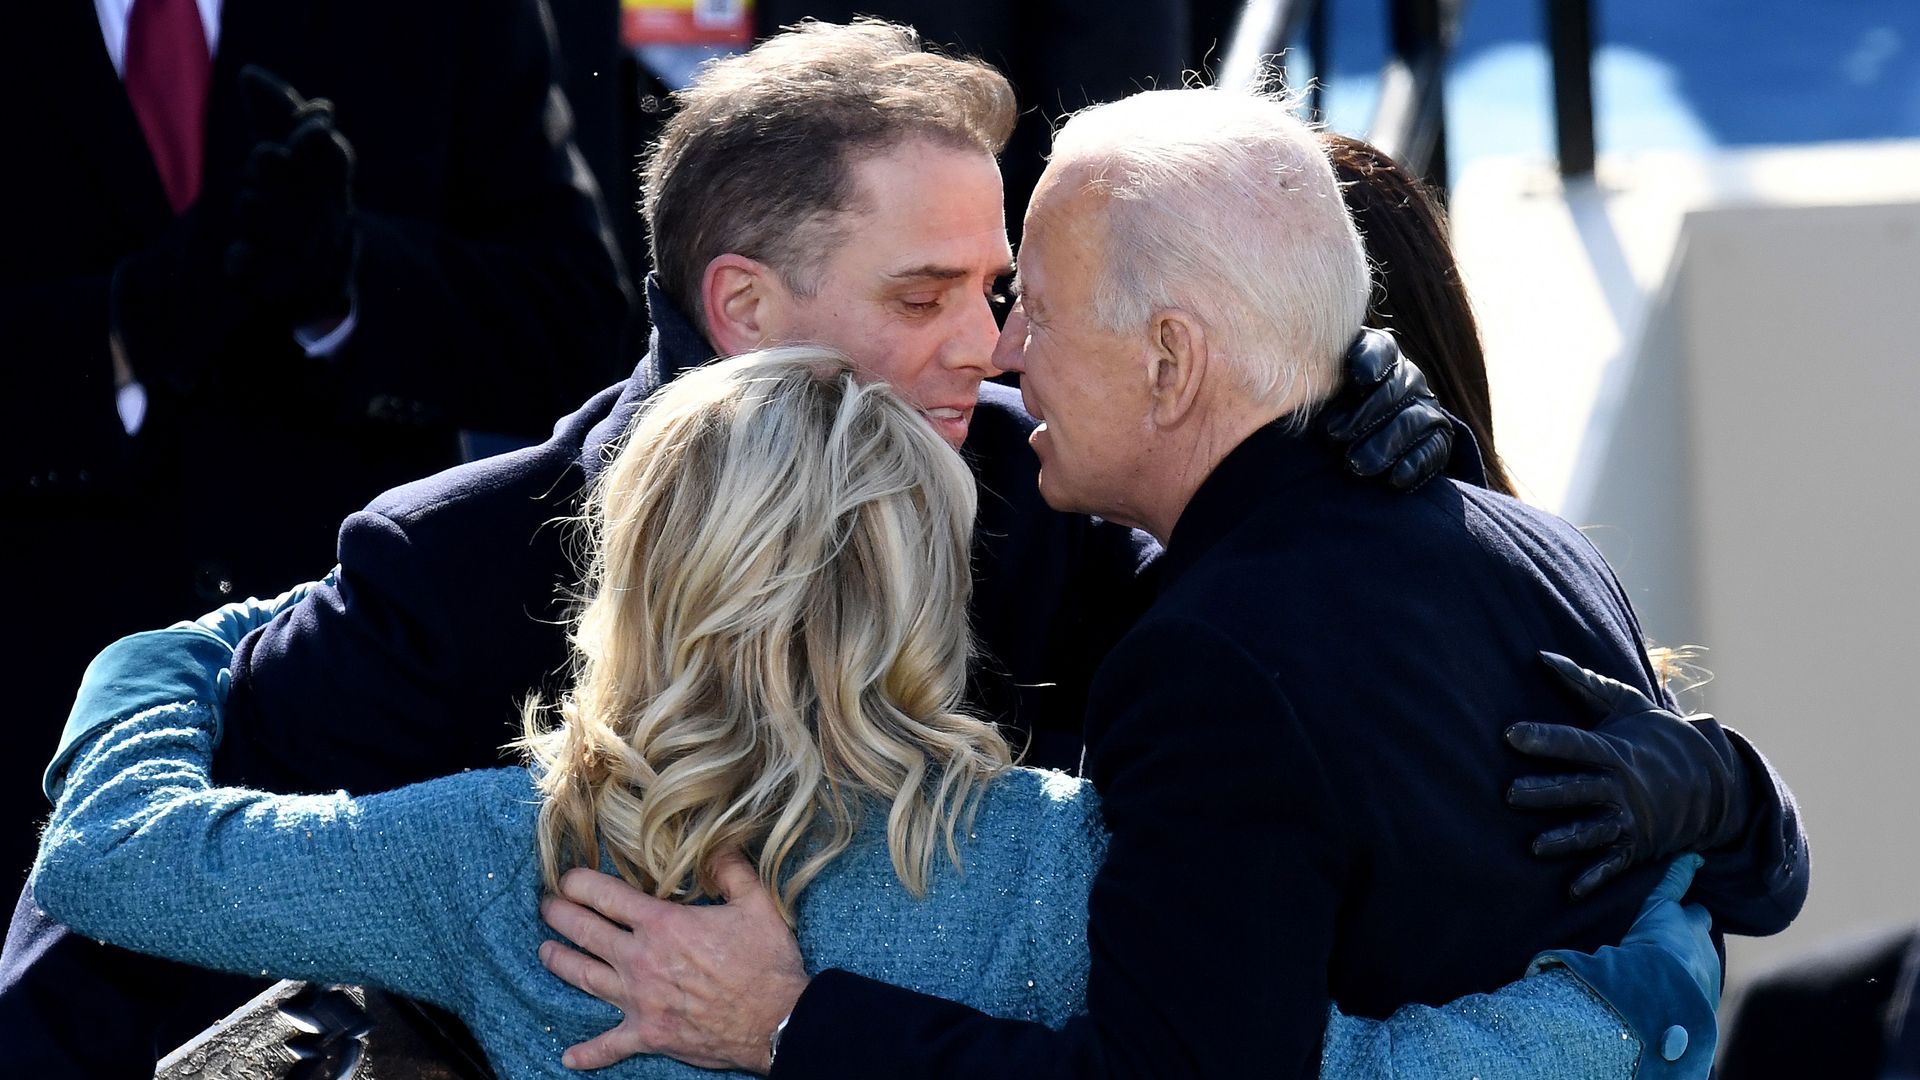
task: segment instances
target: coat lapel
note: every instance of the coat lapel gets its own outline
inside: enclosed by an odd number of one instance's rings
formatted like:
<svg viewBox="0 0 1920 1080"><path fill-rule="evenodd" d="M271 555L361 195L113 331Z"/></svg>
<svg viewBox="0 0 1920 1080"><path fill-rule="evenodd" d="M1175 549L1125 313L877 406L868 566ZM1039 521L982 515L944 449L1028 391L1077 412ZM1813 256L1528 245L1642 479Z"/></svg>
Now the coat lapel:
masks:
<svg viewBox="0 0 1920 1080"><path fill-rule="evenodd" d="M77 0L24 5L25 13L46 18L44 45L52 55L73 57L71 150L75 166L97 175L99 189L108 197L103 209L136 235L149 235L171 221L173 216L147 144L118 75L107 52L93 5Z"/></svg>

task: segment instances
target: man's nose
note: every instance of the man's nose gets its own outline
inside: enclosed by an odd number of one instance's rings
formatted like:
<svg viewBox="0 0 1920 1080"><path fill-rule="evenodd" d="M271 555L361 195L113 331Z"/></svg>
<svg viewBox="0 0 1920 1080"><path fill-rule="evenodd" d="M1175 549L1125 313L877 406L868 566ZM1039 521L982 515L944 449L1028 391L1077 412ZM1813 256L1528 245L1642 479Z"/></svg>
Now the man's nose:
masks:
<svg viewBox="0 0 1920 1080"><path fill-rule="evenodd" d="M1028 323L1022 306L1016 303L1008 314L993 353L992 360L993 366L1003 372L1024 372L1024 347L1028 332Z"/></svg>
<svg viewBox="0 0 1920 1080"><path fill-rule="evenodd" d="M995 359L999 330L991 305L983 295L978 304L970 307L971 314L967 315L962 326L956 329L945 350L946 367L955 370L973 369L980 371L982 378L990 378L999 373L995 365Z"/></svg>

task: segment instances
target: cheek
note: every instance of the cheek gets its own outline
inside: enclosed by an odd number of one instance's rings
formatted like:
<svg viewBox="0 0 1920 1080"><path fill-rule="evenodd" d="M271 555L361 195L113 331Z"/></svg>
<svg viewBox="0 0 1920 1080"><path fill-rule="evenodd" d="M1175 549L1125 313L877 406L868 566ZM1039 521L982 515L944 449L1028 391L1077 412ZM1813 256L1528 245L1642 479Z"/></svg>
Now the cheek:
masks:
<svg viewBox="0 0 1920 1080"><path fill-rule="evenodd" d="M936 330L894 325L872 327L861 348L870 356L869 368L904 393L911 393L916 387L933 383L940 367L937 361L944 338Z"/></svg>
<svg viewBox="0 0 1920 1080"><path fill-rule="evenodd" d="M936 401L938 387L928 375L932 368L915 357L883 342L868 340L857 350L848 350L863 378L884 382L909 403L917 407L925 407Z"/></svg>

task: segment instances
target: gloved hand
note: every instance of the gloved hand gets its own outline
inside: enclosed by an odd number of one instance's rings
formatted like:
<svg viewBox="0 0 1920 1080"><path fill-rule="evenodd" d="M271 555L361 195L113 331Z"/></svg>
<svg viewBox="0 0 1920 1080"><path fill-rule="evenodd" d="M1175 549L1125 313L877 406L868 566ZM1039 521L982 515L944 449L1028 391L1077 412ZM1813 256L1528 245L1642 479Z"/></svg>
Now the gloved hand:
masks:
<svg viewBox="0 0 1920 1080"><path fill-rule="evenodd" d="M343 318L350 309L350 287L356 240L352 193L354 154L350 143L336 128L332 103L325 99L308 99L265 69L250 64L240 71L240 88L251 135L256 144L244 164L234 210L234 237L225 254L225 268L232 281L269 309L282 314L291 326L305 326Z"/></svg>
<svg viewBox="0 0 1920 1080"><path fill-rule="evenodd" d="M1344 357L1344 388L1321 410L1320 425L1329 438L1344 445L1347 465L1358 476L1381 479L1394 490L1414 490L1446 467L1454 435L1450 417L1440 408L1420 369L1401 353L1394 338L1385 331L1365 327Z"/></svg>
<svg viewBox="0 0 1920 1080"><path fill-rule="evenodd" d="M1717 1046L1716 1014L1722 991L1722 965L1710 932L1712 919L1702 906L1680 904L1702 860L1696 853L1678 856L1643 905L1621 944L1586 953L1558 949L1538 955L1530 966L1530 972L1562 965L1618 1013L1640 1038L1643 1049L1638 1077L1706 1076Z"/></svg>
<svg viewBox="0 0 1920 1080"><path fill-rule="evenodd" d="M1621 943L1623 949L1646 946L1668 949L1680 960L1689 977L1707 998L1709 1005L1717 1009L1722 991L1723 971L1718 952L1710 936L1712 919L1708 911L1698 904L1683 905L1682 901L1704 859L1696 853L1677 856L1669 866L1662 881L1649 895Z"/></svg>
<svg viewBox="0 0 1920 1080"><path fill-rule="evenodd" d="M1747 821L1751 802L1745 771L1738 756L1712 716L1681 717L1657 705L1638 689L1583 668L1564 656L1543 652L1542 659L1602 719L1590 730L1559 724L1521 722L1507 729L1506 741L1522 754L1590 766L1593 771L1547 776L1522 776L1508 789L1507 802L1518 808L1552 810L1597 810L1592 817L1542 832L1533 843L1534 854L1551 858L1599 851L1603 856L1572 882L1571 896L1581 899L1632 866L1689 851L1706 851L1736 839Z"/></svg>

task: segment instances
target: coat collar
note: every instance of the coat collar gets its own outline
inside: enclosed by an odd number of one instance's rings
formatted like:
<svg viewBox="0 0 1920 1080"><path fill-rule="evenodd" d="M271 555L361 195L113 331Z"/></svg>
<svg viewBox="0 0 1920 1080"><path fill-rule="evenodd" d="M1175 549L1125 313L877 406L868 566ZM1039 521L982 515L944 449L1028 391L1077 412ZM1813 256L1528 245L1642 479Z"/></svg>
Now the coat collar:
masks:
<svg viewBox="0 0 1920 1080"><path fill-rule="evenodd" d="M656 386L670 381L686 371L703 365L715 358L716 352L688 316L667 296L656 274L649 272L645 284L646 301L652 326L647 362L651 362Z"/></svg>
<svg viewBox="0 0 1920 1080"><path fill-rule="evenodd" d="M596 478L608 460L607 448L627 430L642 405L659 387L689 370L703 365L715 358L715 351L692 322L665 293L656 275L650 272L645 281L645 293L651 324L648 351L636 367L609 413L589 431L579 460L589 482Z"/></svg>
<svg viewBox="0 0 1920 1080"><path fill-rule="evenodd" d="M1344 474L1337 448L1311 433L1294 431L1287 417L1258 429L1233 449L1209 474L1186 505L1170 535L1160 567L1163 585L1173 582L1243 522L1279 496L1297 487L1320 481L1354 482Z"/></svg>

